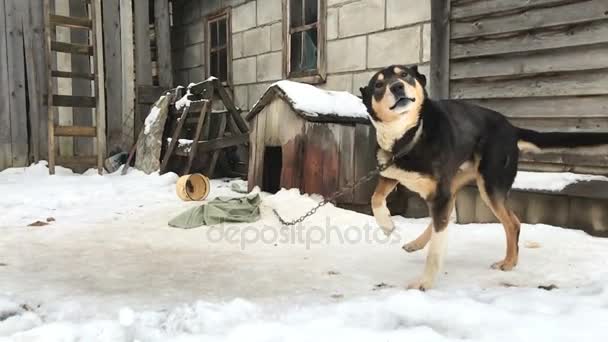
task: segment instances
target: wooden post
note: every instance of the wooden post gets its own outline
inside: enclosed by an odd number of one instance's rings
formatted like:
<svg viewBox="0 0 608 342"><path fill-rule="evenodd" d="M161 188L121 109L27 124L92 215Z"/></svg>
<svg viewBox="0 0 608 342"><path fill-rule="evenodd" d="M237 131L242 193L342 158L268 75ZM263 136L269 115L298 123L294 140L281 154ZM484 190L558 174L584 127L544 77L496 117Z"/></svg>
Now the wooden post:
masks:
<svg viewBox="0 0 608 342"><path fill-rule="evenodd" d="M51 26L49 21L50 15L50 0L44 0L44 16L45 38L46 44L45 44L47 75L47 106L48 130L48 166L50 175L55 173L55 148L54 125L54 110L52 105L53 103L53 84L51 75L52 65L52 58L50 44L51 46Z"/></svg>
<svg viewBox="0 0 608 342"><path fill-rule="evenodd" d="M157 62L159 73L159 85L165 89L173 88L173 81L172 58L170 35L170 25L169 0L154 0L156 37Z"/></svg>
<svg viewBox="0 0 608 342"><path fill-rule="evenodd" d="M150 28L149 5L149 0L138 0L134 2L135 44L135 71L136 93L136 105L134 123L135 132L139 132L141 128L150 106L140 104L138 100L141 86L149 86L153 85L152 78L152 67L150 43Z"/></svg>
<svg viewBox="0 0 608 342"><path fill-rule="evenodd" d="M120 0L102 0L103 19L104 45L105 82L107 98L111 100L106 103L107 143L107 151L113 151L121 148L123 124L122 116L123 104L122 100L123 90L122 67L120 14Z"/></svg>
<svg viewBox="0 0 608 342"><path fill-rule="evenodd" d="M122 147L125 151L130 149L134 142L134 125L135 103L135 76L134 53L133 22L133 0L120 0L121 43L122 67L122 128Z"/></svg>
<svg viewBox="0 0 608 342"><path fill-rule="evenodd" d="M8 85L10 109L10 127L11 133L12 167L27 166L28 146L27 119L25 72L24 61L24 47L22 19L27 12L26 3L20 0L6 0L5 5L7 42L8 70Z"/></svg>
<svg viewBox="0 0 608 342"><path fill-rule="evenodd" d="M93 59L95 79L94 83L95 87L96 106L95 113L97 142L97 164L99 175L103 174L104 166L104 161L106 157L106 118L105 95L105 84L103 42L103 26L101 8L101 0L93 0L91 3L91 17L94 23L92 30L92 43L95 52Z"/></svg>
<svg viewBox="0 0 608 342"><path fill-rule="evenodd" d="M7 168L12 166L12 155L10 121L10 108L9 97L10 93L8 87L8 63L6 54L2 53L0 56L0 170ZM5 16L5 0L0 0L0 27L4 28L6 27ZM2 33L0 36L0 51L7 51L7 45L6 34Z"/></svg>
<svg viewBox="0 0 608 342"><path fill-rule="evenodd" d="M39 118L37 122L32 121L31 124L37 126L39 144L38 149L39 159L44 160L48 160L48 153L47 155L48 146L47 109L43 97L47 93L46 66L46 61L44 52L45 46L45 36L44 19L43 15L44 11L43 1L37 0L29 0L30 11L32 39L34 55L34 70L37 82L36 86L38 97L37 102Z"/></svg>
<svg viewBox="0 0 608 342"><path fill-rule="evenodd" d="M450 65L450 1L442 0L431 0L431 50L430 73L431 97L439 99L445 99L449 98Z"/></svg>
<svg viewBox="0 0 608 342"><path fill-rule="evenodd" d="M40 53L35 53L34 42L36 41L34 35L34 25L31 14L23 17L24 43L24 50L28 91L27 95L29 100L29 113L23 113L23 115L29 114L30 128L29 142L30 150L29 161L37 162L40 158L40 141L40 127L38 123L40 120L41 94L39 93L38 82L38 76L36 70L36 61L35 56Z"/></svg>

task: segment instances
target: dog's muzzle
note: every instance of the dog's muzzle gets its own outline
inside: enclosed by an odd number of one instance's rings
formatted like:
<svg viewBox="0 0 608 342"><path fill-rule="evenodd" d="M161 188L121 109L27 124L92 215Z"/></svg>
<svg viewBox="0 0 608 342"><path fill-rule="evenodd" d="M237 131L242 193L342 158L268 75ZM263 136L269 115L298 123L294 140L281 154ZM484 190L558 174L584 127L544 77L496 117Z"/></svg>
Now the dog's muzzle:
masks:
<svg viewBox="0 0 608 342"><path fill-rule="evenodd" d="M392 107L390 107L390 110L393 110L401 106L405 106L411 102L415 102L415 98L403 97L404 96L401 97L400 96Z"/></svg>

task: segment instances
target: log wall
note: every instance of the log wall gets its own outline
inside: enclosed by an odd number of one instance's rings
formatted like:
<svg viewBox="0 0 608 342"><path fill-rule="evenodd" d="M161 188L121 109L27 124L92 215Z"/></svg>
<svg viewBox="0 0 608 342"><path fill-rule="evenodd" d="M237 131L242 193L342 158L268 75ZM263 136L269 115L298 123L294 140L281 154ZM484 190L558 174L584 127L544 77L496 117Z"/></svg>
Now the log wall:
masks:
<svg viewBox="0 0 608 342"><path fill-rule="evenodd" d="M449 72L449 98L465 99L496 110L508 116L511 122L518 126L543 131L580 132L608 132L608 0L451 0L449 11ZM522 155L520 165L522 169L562 171L569 170L581 172L608 173L608 148L585 152L577 151L554 151L546 153Z"/></svg>

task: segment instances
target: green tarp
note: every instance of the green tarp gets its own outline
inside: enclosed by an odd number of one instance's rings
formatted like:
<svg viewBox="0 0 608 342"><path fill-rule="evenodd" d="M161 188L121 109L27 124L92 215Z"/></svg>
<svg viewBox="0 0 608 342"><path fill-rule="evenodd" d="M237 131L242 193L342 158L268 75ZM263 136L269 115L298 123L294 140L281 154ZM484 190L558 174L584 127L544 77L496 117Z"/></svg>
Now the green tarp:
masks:
<svg viewBox="0 0 608 342"><path fill-rule="evenodd" d="M169 225L172 227L187 229L199 227L205 225L213 225L223 223L234 223L253 222L258 220L260 216L260 211L259 207L261 200L258 193L238 198L230 197L218 197L210 201L206 204L187 210L169 221Z"/></svg>

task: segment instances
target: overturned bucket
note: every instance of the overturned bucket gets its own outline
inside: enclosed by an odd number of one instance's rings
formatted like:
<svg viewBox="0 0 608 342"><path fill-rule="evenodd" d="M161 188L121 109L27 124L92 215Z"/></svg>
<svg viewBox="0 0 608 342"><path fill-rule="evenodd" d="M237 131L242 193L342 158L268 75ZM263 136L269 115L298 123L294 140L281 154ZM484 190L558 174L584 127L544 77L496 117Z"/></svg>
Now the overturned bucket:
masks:
<svg viewBox="0 0 608 342"><path fill-rule="evenodd" d="M208 196L210 189L210 183L208 178L202 174L196 173L197 174L185 175L180 177L177 182L176 186L176 190L178 197L184 201L199 201L203 200Z"/></svg>

